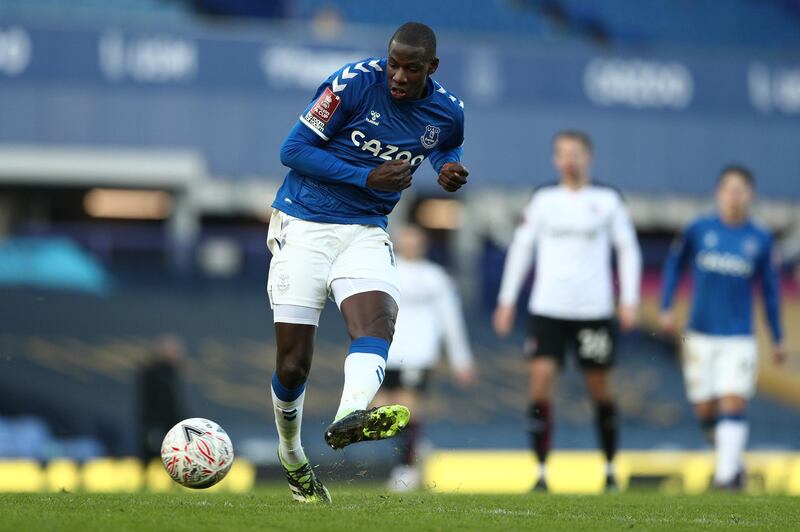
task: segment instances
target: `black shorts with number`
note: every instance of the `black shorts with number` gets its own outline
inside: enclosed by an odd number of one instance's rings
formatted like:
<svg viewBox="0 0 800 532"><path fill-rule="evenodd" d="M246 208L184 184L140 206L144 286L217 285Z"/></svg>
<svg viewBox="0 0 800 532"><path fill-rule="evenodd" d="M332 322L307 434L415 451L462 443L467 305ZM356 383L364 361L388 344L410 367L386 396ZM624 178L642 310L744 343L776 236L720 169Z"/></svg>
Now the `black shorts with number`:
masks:
<svg viewBox="0 0 800 532"><path fill-rule="evenodd" d="M431 369L386 369L385 373L385 377L381 386L381 390L392 391L402 389L407 389L422 393L427 390L431 372Z"/></svg>
<svg viewBox="0 0 800 532"><path fill-rule="evenodd" d="M573 347L581 368L608 368L613 365L616 345L616 332L613 319L587 320L574 320L553 318L539 315L529 315L528 334L525 350L526 356L531 358L542 357L551 357L556 359L560 367L564 366L567 349Z"/></svg>

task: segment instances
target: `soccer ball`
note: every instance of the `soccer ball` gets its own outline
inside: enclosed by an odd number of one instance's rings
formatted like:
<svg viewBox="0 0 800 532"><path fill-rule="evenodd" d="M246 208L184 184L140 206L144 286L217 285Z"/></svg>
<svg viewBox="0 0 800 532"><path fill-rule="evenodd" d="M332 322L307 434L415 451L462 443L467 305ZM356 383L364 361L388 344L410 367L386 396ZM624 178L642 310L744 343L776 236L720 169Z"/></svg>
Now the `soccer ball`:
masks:
<svg viewBox="0 0 800 532"><path fill-rule="evenodd" d="M201 418L190 418L177 423L166 435L162 443L161 452L162 461L168 473L174 481L188 488L200 489L212 486L224 478L230 469L234 459L233 447L230 438L220 426L212 421Z"/></svg>

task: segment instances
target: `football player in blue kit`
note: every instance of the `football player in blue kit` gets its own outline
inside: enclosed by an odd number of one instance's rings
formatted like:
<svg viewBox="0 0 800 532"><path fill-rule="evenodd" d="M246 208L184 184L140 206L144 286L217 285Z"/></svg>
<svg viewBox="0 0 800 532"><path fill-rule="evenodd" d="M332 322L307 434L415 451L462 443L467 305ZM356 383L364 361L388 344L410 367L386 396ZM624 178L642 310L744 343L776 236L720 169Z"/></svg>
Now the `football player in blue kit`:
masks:
<svg viewBox="0 0 800 532"><path fill-rule="evenodd" d="M411 412L402 404L367 409L385 377L386 361L398 311L399 283L391 241L386 231L387 217L426 158L438 174L438 183L445 191L454 192L466 183L468 171L460 162L464 135L463 103L430 77L438 68L435 33L426 25L412 22L401 25L390 39L387 58L369 58L349 64L332 74L322 85L285 140L280 153L282 163L290 169L275 198L267 242L272 255L267 288L274 314L277 346L276 369L272 381L272 396L279 439L279 454L293 497L300 502L331 502L328 491L315 476L302 447L300 433L306 380L311 366L316 329L322 309L329 295L337 303L351 338L349 353L345 360L343 393L333 422L325 431L325 441L336 450L359 441L392 438L407 426Z"/></svg>
<svg viewBox="0 0 800 532"><path fill-rule="evenodd" d="M721 172L716 190L718 213L697 218L675 241L664 267L660 323L663 330L673 334L676 330L676 321L672 308L681 270L690 264L693 278L692 305L684 347L683 366L687 394L704 429L716 448L715 487L739 490L743 484L742 456L747 443L748 425L745 415L746 402L754 395L758 367L757 346L753 333L753 286L760 279L766 313L772 337L774 362L781 364L785 357L780 316L779 276L770 233L751 219L748 210L753 197L754 181L751 172L742 166L728 166Z"/></svg>

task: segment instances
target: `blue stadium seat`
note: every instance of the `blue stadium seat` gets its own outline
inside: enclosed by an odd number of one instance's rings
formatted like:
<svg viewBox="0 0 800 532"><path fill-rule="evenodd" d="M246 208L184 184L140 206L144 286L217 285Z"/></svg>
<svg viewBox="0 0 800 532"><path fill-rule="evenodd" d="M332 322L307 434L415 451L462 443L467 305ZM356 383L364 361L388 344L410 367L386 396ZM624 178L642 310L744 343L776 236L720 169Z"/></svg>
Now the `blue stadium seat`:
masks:
<svg viewBox="0 0 800 532"><path fill-rule="evenodd" d="M49 427L40 418L32 417L20 417L8 420L4 423L3 446L3 455L12 458L22 458L26 457L38 459L47 458L48 450L53 440Z"/></svg>
<svg viewBox="0 0 800 532"><path fill-rule="evenodd" d="M296 0L284 3L291 17L309 21L319 9L335 8L348 23L395 26L401 21L412 19L427 23L441 31L464 31L552 39L577 38L581 40L599 36L618 44L674 44L717 47L784 47L788 45L800 45L800 3L793 0L778 0L758 2L751 0L583 0L487 0L467 2L460 0L408 0L402 3L368 2L361 0ZM0 12L48 12L59 15L73 13L102 16L120 12L181 18L192 12L189 0L2 0ZM237 16L249 4L237 3ZM552 14L560 9L564 14L563 18ZM221 1L215 1L217 7L226 5Z"/></svg>
<svg viewBox="0 0 800 532"><path fill-rule="evenodd" d="M42 461L57 458L68 458L80 461L84 461L106 455L106 450L102 443L95 438L82 436L60 439L55 438L46 422L42 418L31 416L8 418L0 417L0 459L29 458Z"/></svg>
<svg viewBox="0 0 800 532"><path fill-rule="evenodd" d="M75 437L71 438L64 438L57 441L59 449L58 457L68 458L82 462L92 459L107 455L107 451L101 442L95 438L89 437Z"/></svg>

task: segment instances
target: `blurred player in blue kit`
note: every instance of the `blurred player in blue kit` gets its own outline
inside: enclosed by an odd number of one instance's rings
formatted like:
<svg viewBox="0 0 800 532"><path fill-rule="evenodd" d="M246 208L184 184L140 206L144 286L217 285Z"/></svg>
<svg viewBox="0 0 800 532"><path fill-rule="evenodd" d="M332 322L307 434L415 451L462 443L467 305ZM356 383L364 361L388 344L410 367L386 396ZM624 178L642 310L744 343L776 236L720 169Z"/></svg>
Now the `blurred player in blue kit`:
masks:
<svg viewBox="0 0 800 532"><path fill-rule="evenodd" d="M754 395L758 366L757 344L753 334L753 289L755 281L760 279L766 312L773 341L773 355L776 363L783 363L785 356L780 317L779 279L771 234L748 216L754 192L754 180L750 170L740 166L728 166L720 173L716 193L719 212L698 218L676 239L664 267L660 325L665 332L676 333L676 320L672 310L674 298L682 269L690 264L693 278L692 305L684 347L683 366L687 394L704 429L716 448L715 487L739 490L743 485L742 455L746 446L749 429L745 414L746 402Z"/></svg>
<svg viewBox="0 0 800 532"><path fill-rule="evenodd" d="M413 174L427 158L437 173L439 186L452 193L465 184L468 172L460 163L464 133L463 103L430 77L438 68L435 33L426 25L411 22L400 26L390 40L387 58L369 58L344 66L324 81L284 142L280 153L282 163L290 168L273 204L267 244L273 256L270 266L268 290L275 321L277 348L276 370L272 380L272 395L279 440L279 453L294 499L304 502L330 502L328 491L315 476L302 447L300 433L306 380L310 370L317 324L328 296L338 304L352 341L344 366L344 386L337 413L325 433L325 441L335 450L359 441L389 438L401 432L410 422L409 408L398 404L367 409L385 377L386 362L398 312L399 284L393 248L386 231L387 217L399 199L401 191L411 186Z"/></svg>

